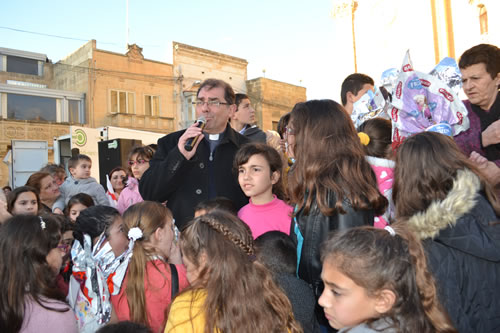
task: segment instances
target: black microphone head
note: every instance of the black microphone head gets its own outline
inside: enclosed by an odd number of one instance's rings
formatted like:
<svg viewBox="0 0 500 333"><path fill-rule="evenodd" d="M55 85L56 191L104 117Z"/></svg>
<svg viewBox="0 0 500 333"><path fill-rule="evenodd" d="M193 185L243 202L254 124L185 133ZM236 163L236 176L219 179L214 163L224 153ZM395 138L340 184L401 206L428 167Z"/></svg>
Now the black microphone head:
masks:
<svg viewBox="0 0 500 333"><path fill-rule="evenodd" d="M201 116L197 118L196 122L199 123L197 122L204 124L206 123L206 118L203 116Z"/></svg>

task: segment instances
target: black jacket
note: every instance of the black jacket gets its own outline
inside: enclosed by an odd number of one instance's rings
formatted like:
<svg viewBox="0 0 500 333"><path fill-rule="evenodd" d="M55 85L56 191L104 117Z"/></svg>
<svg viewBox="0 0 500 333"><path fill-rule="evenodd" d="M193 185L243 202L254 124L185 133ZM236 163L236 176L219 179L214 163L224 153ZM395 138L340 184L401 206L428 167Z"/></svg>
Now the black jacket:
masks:
<svg viewBox="0 0 500 333"><path fill-rule="evenodd" d="M329 233L339 230L343 230L354 227L366 225L373 225L374 221L374 213L370 210L354 210L346 199L342 205L347 214L341 214L337 213L331 216L326 216L322 214L317 206L315 200L308 215L304 215L302 210L297 212L295 220L298 225L303 239L298 270L299 277L309 283L313 288L316 298L319 298L323 289L323 285L320 276L322 269L322 265L320 259L320 253L321 245L328 237ZM295 232L295 223L292 223L291 235L297 243L297 235ZM334 206L336 201L333 197L329 200L331 208Z"/></svg>
<svg viewBox="0 0 500 333"><path fill-rule="evenodd" d="M274 278L277 283L284 291L291 303L295 319L300 323L305 333L320 333L320 329L314 312L316 300L309 285L302 280L298 278L293 274L285 273L274 273Z"/></svg>
<svg viewBox="0 0 500 333"><path fill-rule="evenodd" d="M232 200L238 209L248 203L248 198L244 195L232 170L234 156L239 147L243 144L248 142L248 139L236 132L228 125L219 144L216 148L210 161L210 145L205 138L200 143L195 154L190 160L186 160L177 147L178 141L184 130L179 131L169 134L158 140L158 148L153 158L150 162L150 167L141 178L139 188L143 199L162 202L167 201L167 205L172 211L178 228L182 230L186 224L194 215L194 207L200 202L218 196L223 196Z"/></svg>
<svg viewBox="0 0 500 333"><path fill-rule="evenodd" d="M266 143L267 139L266 133L262 131L259 127L255 125L250 125L252 126L248 126L243 135L249 139L253 142L257 142Z"/></svg>
<svg viewBox="0 0 500 333"><path fill-rule="evenodd" d="M423 212L412 216L408 221L412 229L416 231L423 242L430 268L435 277L441 302L447 310L454 325L460 333L477 332L500 332L500 225L490 223L498 220L490 204L480 193L480 183L478 177L470 171L459 171L452 188L444 200L434 202Z"/></svg>
<svg viewBox="0 0 500 333"><path fill-rule="evenodd" d="M326 216L321 213L314 200L308 215L303 215L303 210L298 211L294 220L296 223L291 223L291 230L290 234L297 244L297 254L300 259L298 267L298 276L302 279L309 283L313 290L317 301L323 292L324 286L320 276L322 269L320 257L321 244L327 239L330 232L366 225L373 225L374 221L374 214L372 210L361 210L357 211L353 209L348 201L344 199L343 208L347 214L335 214L331 216ZM316 302L316 315L320 324L329 327L327 322L322 309ZM295 229L296 224L297 225L303 238L303 242L301 248L298 236ZM336 200L333 195L329 201L329 206L334 207Z"/></svg>

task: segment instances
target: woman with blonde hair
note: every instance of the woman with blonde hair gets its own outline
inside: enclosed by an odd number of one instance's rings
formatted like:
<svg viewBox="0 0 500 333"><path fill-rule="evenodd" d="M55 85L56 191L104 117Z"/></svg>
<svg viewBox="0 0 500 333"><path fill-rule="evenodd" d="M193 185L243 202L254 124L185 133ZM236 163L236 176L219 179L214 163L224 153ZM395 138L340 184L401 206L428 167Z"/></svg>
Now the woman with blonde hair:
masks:
<svg viewBox="0 0 500 333"><path fill-rule="evenodd" d="M173 295L179 290L185 288L188 284L185 270L181 263L180 253L177 247L175 239L174 222L172 215L169 209L157 202L145 201L136 204L127 209L123 215L123 230L130 238L135 240L133 250L128 269L119 294L111 297L112 304L119 321L128 320L145 325L151 328L153 332L157 332L163 327L165 311L170 304Z"/></svg>

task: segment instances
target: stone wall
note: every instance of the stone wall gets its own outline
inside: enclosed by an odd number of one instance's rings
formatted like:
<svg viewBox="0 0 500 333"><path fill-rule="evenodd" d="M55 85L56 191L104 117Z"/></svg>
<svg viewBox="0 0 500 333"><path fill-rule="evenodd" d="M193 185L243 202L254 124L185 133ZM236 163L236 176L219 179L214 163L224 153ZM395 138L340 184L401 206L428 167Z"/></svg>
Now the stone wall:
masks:
<svg viewBox="0 0 500 333"><path fill-rule="evenodd" d="M210 78L214 78L223 80L231 85L236 93L246 93L247 68L248 62L244 59L176 42L173 42L173 72L174 76L179 78L175 86L177 122L181 128L186 126L192 119L187 119L187 115L183 113L184 95L187 92L196 92L200 83L206 79Z"/></svg>
<svg viewBox="0 0 500 333"><path fill-rule="evenodd" d="M282 82L264 78L259 78L246 81L247 89L247 93L257 113L259 127L264 130L275 130L278 122L281 116L291 111L293 107L296 103L306 101L306 88Z"/></svg>
<svg viewBox="0 0 500 333"><path fill-rule="evenodd" d="M173 126L175 114L174 85L174 79L172 73L172 65L165 63L145 59L138 52L123 55L95 49L93 56L95 68L94 73L93 87L91 93L94 105L94 127L99 127L109 125L149 131L163 132L167 133L174 130ZM117 90L135 93L135 114L111 114L111 90ZM160 96L160 115L153 117L145 115L145 95Z"/></svg>
<svg viewBox="0 0 500 333"><path fill-rule="evenodd" d="M48 158L49 162L54 160L53 157L53 150L50 148L53 147L53 138L68 134L69 134L69 124L62 124L42 122L30 121L10 120L0 119L0 157L4 157L10 148L11 144L11 140L28 140L47 141L49 146L49 156ZM8 184L9 177L8 172L8 166L4 163L0 163L0 186L2 187Z"/></svg>

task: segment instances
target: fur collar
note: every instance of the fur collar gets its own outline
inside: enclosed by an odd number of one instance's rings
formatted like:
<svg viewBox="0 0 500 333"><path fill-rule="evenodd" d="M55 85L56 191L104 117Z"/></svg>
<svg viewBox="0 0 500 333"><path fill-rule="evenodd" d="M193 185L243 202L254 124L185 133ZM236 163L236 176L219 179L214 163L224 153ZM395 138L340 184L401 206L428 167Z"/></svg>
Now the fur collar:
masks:
<svg viewBox="0 0 500 333"><path fill-rule="evenodd" d="M459 170L453 184L452 188L444 200L432 202L428 208L423 212L418 213L409 218L408 224L413 231L415 231L420 239L435 238L441 230L455 226L458 219L470 211L476 205L477 201L476 196L481 186L479 177L469 170Z"/></svg>

